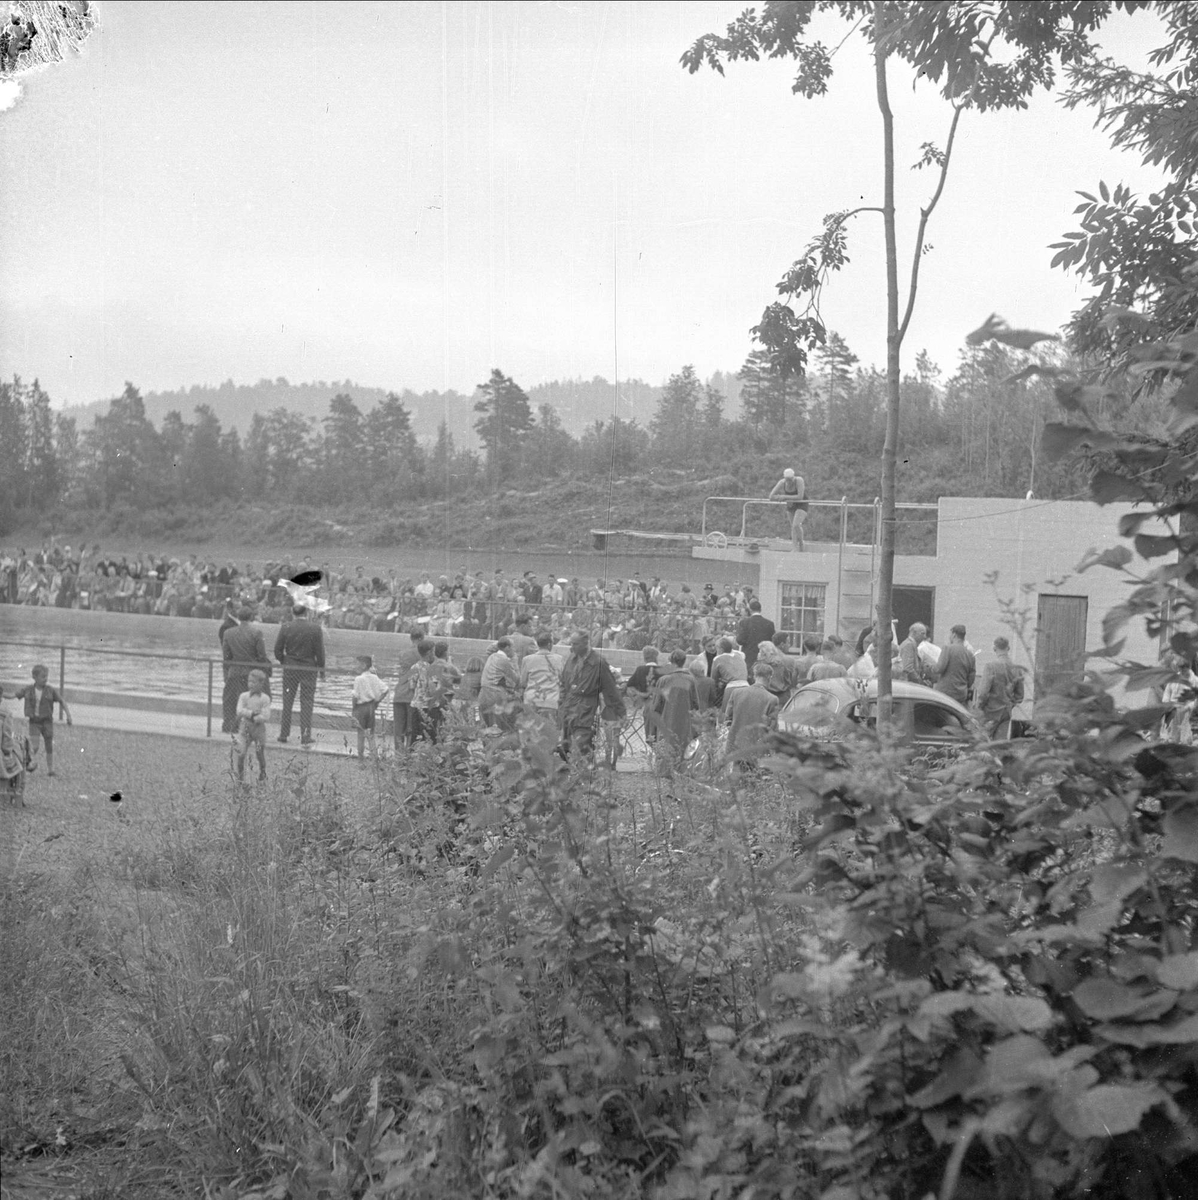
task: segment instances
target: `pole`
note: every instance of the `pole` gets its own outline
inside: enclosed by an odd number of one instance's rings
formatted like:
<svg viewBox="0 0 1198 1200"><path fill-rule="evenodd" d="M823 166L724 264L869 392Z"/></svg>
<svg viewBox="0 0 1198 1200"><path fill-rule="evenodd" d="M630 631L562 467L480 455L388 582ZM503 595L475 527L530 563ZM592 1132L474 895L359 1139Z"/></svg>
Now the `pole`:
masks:
<svg viewBox="0 0 1198 1200"><path fill-rule="evenodd" d="M65 689L65 666L66 650L65 645L60 645L60 668L59 691L61 694Z"/></svg>
<svg viewBox="0 0 1198 1200"><path fill-rule="evenodd" d="M208 661L207 713L206 714L207 723L206 732L206 737L212 738L212 715L214 680L214 666L213 661L210 657Z"/></svg>
<svg viewBox="0 0 1198 1200"><path fill-rule="evenodd" d="M840 533L838 551L838 574L837 583L835 632L839 637L841 634L841 608L844 579L844 570L843 566L845 546L847 534L847 496L842 496L840 520Z"/></svg>

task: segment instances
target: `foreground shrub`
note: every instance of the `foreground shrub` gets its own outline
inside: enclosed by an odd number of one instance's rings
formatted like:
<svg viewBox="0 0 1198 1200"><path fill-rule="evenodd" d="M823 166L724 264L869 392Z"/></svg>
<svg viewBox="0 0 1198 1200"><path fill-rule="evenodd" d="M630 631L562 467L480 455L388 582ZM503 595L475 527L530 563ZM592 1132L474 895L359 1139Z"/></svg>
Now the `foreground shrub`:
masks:
<svg viewBox="0 0 1198 1200"><path fill-rule="evenodd" d="M44 966L23 950L37 992L20 1009L29 1035L8 1042L14 1080L57 1068L56 1090L87 1087L86 1069L136 1088L140 1123L163 1130L185 1177L225 1200L486 1195L829 1198L1184 1196L1194 1165L1198 957L1193 948L1198 759L1192 747L1152 747L1136 734L1159 710L1119 715L1097 680L1063 698L1036 738L985 748L935 771L868 735L833 747L777 736L766 773L627 777L568 770L535 723L475 745L471 726L450 725L444 745L420 748L395 769L357 772L352 806L339 787L314 787L301 764L263 791L212 790L221 818L123 863L136 895L136 938L121 940L86 915L95 884L81 888L75 917L30 932L50 945ZM103 1039L75 1042L55 1065L33 1037L38 1012L94 1032L115 1012Z"/></svg>

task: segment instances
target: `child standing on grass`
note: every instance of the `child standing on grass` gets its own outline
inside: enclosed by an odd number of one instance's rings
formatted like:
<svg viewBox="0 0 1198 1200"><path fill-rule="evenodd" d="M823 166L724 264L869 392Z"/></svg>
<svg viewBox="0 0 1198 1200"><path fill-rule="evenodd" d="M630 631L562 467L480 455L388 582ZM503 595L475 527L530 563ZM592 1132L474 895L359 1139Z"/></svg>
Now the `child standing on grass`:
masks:
<svg viewBox="0 0 1198 1200"><path fill-rule="evenodd" d="M271 699L266 690L267 677L261 670L252 670L247 678L248 690L240 695L237 707L238 731L234 738L236 750L236 768L238 781L244 781L245 763L251 741L255 746L259 769L259 782L264 782L266 778L265 745L266 741L266 726L271 707Z"/></svg>
<svg viewBox="0 0 1198 1200"><path fill-rule="evenodd" d="M354 680L352 691L352 711L357 733L357 755L360 760L364 758L365 743L368 739L373 760L378 758L375 734L375 711L390 690L373 670L373 661L371 655L361 655L356 660L362 671Z"/></svg>
<svg viewBox="0 0 1198 1200"><path fill-rule="evenodd" d="M59 707L60 715L69 725L73 724L69 709L60 692L48 684L48 668L40 664L32 668L33 683L16 692L16 697L24 700L24 713L28 723L33 758L29 770L35 770L39 744L44 744L48 776L55 777L53 753L53 710L56 703Z"/></svg>

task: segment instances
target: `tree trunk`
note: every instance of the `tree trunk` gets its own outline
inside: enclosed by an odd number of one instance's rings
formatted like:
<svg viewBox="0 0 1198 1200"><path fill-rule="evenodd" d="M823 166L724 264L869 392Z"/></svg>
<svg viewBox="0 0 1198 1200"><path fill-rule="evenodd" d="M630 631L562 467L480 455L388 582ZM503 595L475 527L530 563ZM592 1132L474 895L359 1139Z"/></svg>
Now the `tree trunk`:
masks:
<svg viewBox="0 0 1198 1200"><path fill-rule="evenodd" d="M886 71L886 55L880 46L885 5L880 0L875 6L875 74L878 106L882 117L884 149L884 188L883 217L885 240L887 283L887 407L882 469L881 550L877 608L878 702L877 727L880 732L889 726L891 713L892 676L891 671L892 621L892 594L896 540L896 466L899 431L900 401L900 347L897 243L895 221L893 115L889 104Z"/></svg>

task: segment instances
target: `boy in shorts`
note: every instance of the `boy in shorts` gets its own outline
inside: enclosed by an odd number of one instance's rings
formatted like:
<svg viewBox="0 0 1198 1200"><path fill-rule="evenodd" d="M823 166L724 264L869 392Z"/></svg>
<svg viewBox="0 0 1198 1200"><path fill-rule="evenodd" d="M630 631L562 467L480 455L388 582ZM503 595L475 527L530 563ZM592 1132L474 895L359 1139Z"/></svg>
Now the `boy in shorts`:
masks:
<svg viewBox="0 0 1198 1200"><path fill-rule="evenodd" d="M59 707L61 715L70 726L72 721L68 706L59 691L48 684L48 668L40 664L32 668L33 684L18 690L14 695L24 701L24 714L28 723L33 759L29 769L35 770L39 744L44 744L48 776L55 777L53 754L53 710L56 703Z"/></svg>
<svg viewBox="0 0 1198 1200"><path fill-rule="evenodd" d="M383 683L373 668L373 661L371 655L361 655L356 660L362 671L354 680L352 691L352 712L357 734L357 755L360 760L364 758L365 745L368 738L372 758L377 758L377 748L375 734L375 713L379 704L389 692L389 687Z"/></svg>
<svg viewBox="0 0 1198 1200"><path fill-rule="evenodd" d="M259 670L252 670L247 679L248 690L240 695L237 706L238 730L234 737L237 777L239 782L244 781L245 763L251 741L254 745L259 767L259 782L264 782L266 778L265 747L266 737L266 725L271 706L271 699L266 690L267 680L265 673Z"/></svg>

